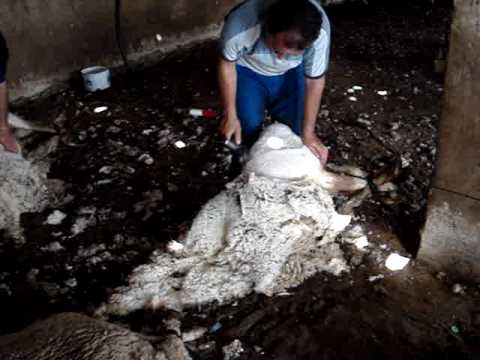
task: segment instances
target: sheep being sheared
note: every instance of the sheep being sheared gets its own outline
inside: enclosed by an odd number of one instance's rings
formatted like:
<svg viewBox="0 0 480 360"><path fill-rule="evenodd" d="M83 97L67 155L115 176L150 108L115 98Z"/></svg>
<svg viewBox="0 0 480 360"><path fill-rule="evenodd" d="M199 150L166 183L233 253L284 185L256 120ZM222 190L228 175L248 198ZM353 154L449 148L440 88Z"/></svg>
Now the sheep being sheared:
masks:
<svg viewBox="0 0 480 360"><path fill-rule="evenodd" d="M223 303L245 296L252 291L272 295L302 283L305 279L321 271L326 271L337 275L349 269L339 245L333 240L349 223L352 217L338 214L328 190L356 190L366 185L362 179L345 178L326 172L319 161L303 144L300 138L284 125L276 124L266 129L249 154L250 158L241 175L204 206L196 217L183 243L174 243L169 253L154 253L149 264L138 267L130 277L128 286L119 288L106 305L99 309L99 313L124 314L147 307L154 308L180 309L216 301Z"/></svg>

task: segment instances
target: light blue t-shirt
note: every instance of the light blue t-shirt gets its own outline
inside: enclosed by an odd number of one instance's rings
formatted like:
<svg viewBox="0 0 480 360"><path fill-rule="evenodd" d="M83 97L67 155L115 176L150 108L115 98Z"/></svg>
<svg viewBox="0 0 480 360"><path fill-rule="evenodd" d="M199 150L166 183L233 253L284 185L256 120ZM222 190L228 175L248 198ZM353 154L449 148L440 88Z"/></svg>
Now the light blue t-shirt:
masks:
<svg viewBox="0 0 480 360"><path fill-rule="evenodd" d="M323 19L320 33L318 37L309 48L305 49L303 55L287 55L280 60L273 51L266 46L262 33L262 26L260 15L271 0L246 0L235 8L226 16L220 43L222 56L228 61L244 66L262 75L269 76L281 75L304 62L305 76L311 78L319 78L324 75L328 67L330 47L330 24L327 16L317 0L309 0L318 10L322 15Z"/></svg>

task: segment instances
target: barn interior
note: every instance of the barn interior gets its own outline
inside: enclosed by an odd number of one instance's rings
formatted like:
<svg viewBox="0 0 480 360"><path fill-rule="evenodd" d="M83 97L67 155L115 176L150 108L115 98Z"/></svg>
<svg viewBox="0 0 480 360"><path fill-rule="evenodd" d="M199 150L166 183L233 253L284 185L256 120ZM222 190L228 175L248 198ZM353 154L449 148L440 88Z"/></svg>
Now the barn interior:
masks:
<svg viewBox="0 0 480 360"><path fill-rule="evenodd" d="M218 131L223 109L217 81L218 39L224 17L240 0L151 1L59 1L19 0L0 2L0 29L9 45L8 84L10 111L20 118L12 125L22 150L20 159L0 151L0 354L7 359L15 353L9 339L34 323L70 311L116 325L143 336L155 346L159 338L175 332L183 351L166 359L471 359L480 358L480 157L480 2L467 0L384 1L376 0L325 1L323 5L332 25L332 47L325 91L315 130L330 149L329 166L353 165L368 175L368 191L331 194L335 210L351 216L350 223L334 240L343 255L347 270L336 273L320 271L293 287L269 294L254 290L237 298L202 302L177 309L152 302L130 311L104 311L113 295L131 283L132 273L182 242L203 206L231 185L231 154ZM81 69L100 65L111 72L106 90L88 91Z"/></svg>

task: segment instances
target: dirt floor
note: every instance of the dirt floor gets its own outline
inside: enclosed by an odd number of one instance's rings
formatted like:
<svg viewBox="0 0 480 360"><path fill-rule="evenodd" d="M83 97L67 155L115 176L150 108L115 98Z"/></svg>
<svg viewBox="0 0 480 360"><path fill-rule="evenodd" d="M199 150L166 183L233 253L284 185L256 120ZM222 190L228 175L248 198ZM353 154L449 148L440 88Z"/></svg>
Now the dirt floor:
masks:
<svg viewBox="0 0 480 360"><path fill-rule="evenodd" d="M414 256L417 250L435 158L436 130L439 118L443 76L433 72L434 61L446 48L452 8L446 3L409 1L387 6L378 4L341 6L327 9L333 27L333 47L327 87L318 125L318 134L331 148L331 162L338 164L355 164L373 175L390 172L394 186L385 192L376 192L356 209L355 223L365 227L371 245L366 252L354 252L346 248L353 271L341 277L320 274L287 294L271 298L254 294L233 304L191 310L179 315L186 330L196 327L208 329L206 335L187 345L195 359L223 359L222 347L237 339L243 344L239 359L480 359L480 287L475 282L458 284L449 274L433 274L423 264L414 261L403 271L392 273L383 266L386 255L394 251ZM67 196L62 205L22 217L27 242L23 246L4 236L0 244L0 334L15 331L39 318L62 311L76 311L91 314L116 286L123 284L132 269L146 261L153 250L162 248L186 229L201 205L222 189L228 180L229 152L222 147L217 133L218 119L191 118L186 112L193 107L220 109L215 73L216 51L214 42L170 55L153 67L114 77L112 89L99 93L86 94L75 84L68 90L16 106L13 110L29 119L54 123L62 132L49 177L64 180ZM162 326L160 320L169 314L142 312L117 320L145 334L157 334ZM68 215L60 225L48 225L44 222L54 209ZM49 135L38 135L25 146L27 151L47 139ZM107 106L108 110L98 114L93 111L97 106ZM188 145L180 150L173 144L180 140ZM339 205L345 201L344 195L335 198Z"/></svg>

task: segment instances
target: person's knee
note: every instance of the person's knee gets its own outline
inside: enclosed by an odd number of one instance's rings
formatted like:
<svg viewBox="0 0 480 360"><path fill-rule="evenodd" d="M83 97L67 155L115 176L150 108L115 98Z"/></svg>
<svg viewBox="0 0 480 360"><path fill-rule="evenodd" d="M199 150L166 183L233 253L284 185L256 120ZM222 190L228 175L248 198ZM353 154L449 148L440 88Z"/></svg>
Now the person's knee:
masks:
<svg viewBox="0 0 480 360"><path fill-rule="evenodd" d="M263 117L262 120L257 119L252 121L252 119L249 120L251 121L247 121L243 122L241 119L242 129L242 143L246 146L250 148L253 144L258 138L261 132L263 125Z"/></svg>
<svg viewBox="0 0 480 360"><path fill-rule="evenodd" d="M280 116L272 116L272 120L275 122L281 123L289 127L296 135L300 136L302 135L303 123L303 116L298 116L291 118L284 117Z"/></svg>
<svg viewBox="0 0 480 360"><path fill-rule="evenodd" d="M242 99L237 100L237 112L240 122L242 130L242 141L249 146L257 139L260 132L261 132L264 120L265 112L265 108L263 102L259 101L259 99L254 99L257 101L252 101L252 99L240 98Z"/></svg>
<svg viewBox="0 0 480 360"><path fill-rule="evenodd" d="M302 136L303 122L303 118L302 120L298 119L297 120L296 122L291 124L291 126L290 126L294 133L299 136Z"/></svg>

